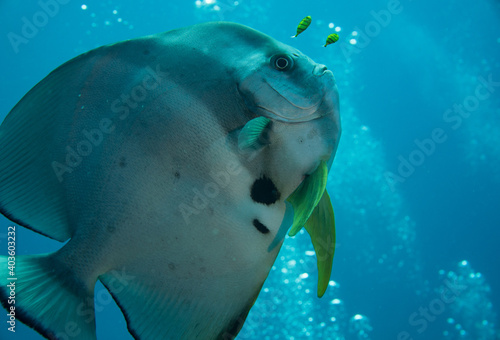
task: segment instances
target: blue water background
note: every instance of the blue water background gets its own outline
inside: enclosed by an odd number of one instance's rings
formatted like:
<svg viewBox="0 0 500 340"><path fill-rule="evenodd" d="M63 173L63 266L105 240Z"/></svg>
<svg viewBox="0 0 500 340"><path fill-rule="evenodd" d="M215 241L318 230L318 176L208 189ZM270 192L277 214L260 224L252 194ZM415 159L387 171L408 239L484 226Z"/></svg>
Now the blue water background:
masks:
<svg viewBox="0 0 500 340"><path fill-rule="evenodd" d="M500 82L500 4L496 1L479 0L473 2L416 0L388 1L343 1L249 0L204 2L184 1L66 1L27 43L14 48L7 37L10 32L20 35L24 16L30 20L43 9L38 1L4 1L0 2L0 121L29 89L60 64L90 49L106 44L212 20L227 20L249 25L299 49L316 61L327 65L335 74L340 92L343 135L330 176L328 187L336 214L338 247L334 259L331 285L322 300L315 295L317 275L311 243L305 233L287 241L238 339L404 339L405 334L414 339L498 339L500 295L500 85L492 86L487 99L473 101L481 78ZM99 339L130 339L123 316L99 284L96 289L100 294L97 322ZM53 251L61 247L59 243L19 227L17 231L18 255ZM0 339L42 339L37 333L18 322L15 334L8 332L5 313L0 313ZM428 154L419 153L416 142L431 138L437 128L447 136ZM312 26L297 39L291 39L297 24L306 14L314 17ZM14 224L2 217L0 221L0 253L5 254L7 226ZM443 302L441 291L451 284L460 287L451 301ZM456 113L445 113L461 103L469 108L459 127ZM339 26L340 41L324 49L324 39ZM411 158L417 165L405 173L401 164ZM422 313L422 308L429 310L426 318ZM384 16L390 8L393 12L390 17Z"/></svg>

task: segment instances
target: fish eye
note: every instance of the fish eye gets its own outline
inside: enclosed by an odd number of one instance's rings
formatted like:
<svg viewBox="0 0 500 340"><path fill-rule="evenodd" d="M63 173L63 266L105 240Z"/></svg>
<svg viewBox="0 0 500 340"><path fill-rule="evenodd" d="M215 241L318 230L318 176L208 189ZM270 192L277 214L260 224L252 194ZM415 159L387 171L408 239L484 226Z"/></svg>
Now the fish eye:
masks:
<svg viewBox="0 0 500 340"><path fill-rule="evenodd" d="M290 57L286 55L276 55L271 58L271 64L276 70L281 71L286 71L292 68L293 64L293 59Z"/></svg>

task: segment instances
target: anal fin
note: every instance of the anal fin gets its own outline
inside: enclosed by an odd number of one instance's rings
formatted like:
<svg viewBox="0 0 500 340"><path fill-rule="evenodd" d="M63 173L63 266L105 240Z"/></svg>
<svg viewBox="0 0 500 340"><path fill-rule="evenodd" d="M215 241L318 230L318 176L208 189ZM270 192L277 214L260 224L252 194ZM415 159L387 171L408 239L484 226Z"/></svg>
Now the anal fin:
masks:
<svg viewBox="0 0 500 340"><path fill-rule="evenodd" d="M222 339L227 340L233 339L239 331L259 292L262 282L246 301L242 301L239 296L228 297L226 290L217 282L206 281L200 282L195 279L188 279L182 280L177 277L169 277L159 274L152 274L133 265L129 267L111 271L98 277L110 293L118 305L125 317L130 334L137 340L178 340L193 339L216 340Z"/></svg>
<svg viewBox="0 0 500 340"><path fill-rule="evenodd" d="M32 255L16 256L16 261L12 273L8 268L8 256L0 256L0 299L4 307L8 310L13 306L18 319L49 339L62 339L89 340L96 339L93 290L90 291L76 282L70 272L53 266L52 254L46 255ZM11 298L11 291L15 292L15 300Z"/></svg>

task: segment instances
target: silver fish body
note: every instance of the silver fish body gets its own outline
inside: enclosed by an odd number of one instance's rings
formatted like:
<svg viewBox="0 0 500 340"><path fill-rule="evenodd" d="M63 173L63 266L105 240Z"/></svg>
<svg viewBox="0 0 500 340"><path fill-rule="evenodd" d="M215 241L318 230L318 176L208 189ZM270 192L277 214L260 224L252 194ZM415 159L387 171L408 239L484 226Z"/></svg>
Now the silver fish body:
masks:
<svg viewBox="0 0 500 340"><path fill-rule="evenodd" d="M66 244L53 254L18 257L20 279L17 288L20 319L47 337L66 335L68 322L77 328L75 339L95 339L94 286L98 279L106 286L124 313L131 333L136 339L226 339L236 337L263 284L282 244L286 199L322 161L331 165L340 138L340 124L337 89L331 72L293 48L250 28L232 23L206 23L102 47L88 52L60 66L37 85L15 106L0 127L0 210L13 221ZM238 146L238 136L244 126L257 117L267 117L270 121L257 147L242 150ZM2 281L0 296L5 304L8 294ZM3 281L5 269L3 256L0 260L0 272Z"/></svg>

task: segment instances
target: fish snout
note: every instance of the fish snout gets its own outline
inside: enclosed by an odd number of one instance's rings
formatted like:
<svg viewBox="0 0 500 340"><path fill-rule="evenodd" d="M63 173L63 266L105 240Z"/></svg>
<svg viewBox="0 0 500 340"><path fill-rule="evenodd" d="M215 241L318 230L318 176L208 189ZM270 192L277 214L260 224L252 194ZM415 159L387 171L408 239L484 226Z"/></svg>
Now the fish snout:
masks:
<svg viewBox="0 0 500 340"><path fill-rule="evenodd" d="M316 64L313 69L313 75L320 77L321 76L326 73L327 69L327 67L325 65L321 64Z"/></svg>

